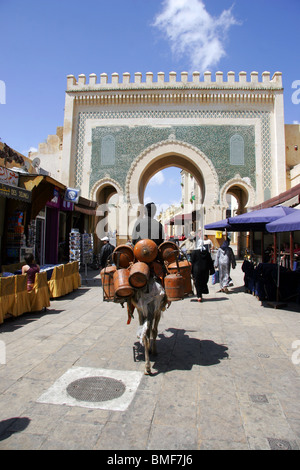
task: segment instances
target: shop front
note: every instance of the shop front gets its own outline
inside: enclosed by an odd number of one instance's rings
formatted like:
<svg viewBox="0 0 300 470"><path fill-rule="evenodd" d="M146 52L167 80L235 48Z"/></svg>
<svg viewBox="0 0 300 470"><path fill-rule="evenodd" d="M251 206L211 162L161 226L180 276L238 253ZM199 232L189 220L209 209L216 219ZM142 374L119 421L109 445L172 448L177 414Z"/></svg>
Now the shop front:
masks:
<svg viewBox="0 0 300 470"><path fill-rule="evenodd" d="M60 194L58 189L54 187L54 196L52 200L46 204L45 231L45 264L54 264L68 262L68 235L70 231L71 217L74 208L74 204L64 200Z"/></svg>
<svg viewBox="0 0 300 470"><path fill-rule="evenodd" d="M1 255L0 262L1 266L20 262L24 257L27 251L26 238L26 230L28 223L28 215L30 208L32 197L31 191L19 187L19 173L10 169L4 167L0 167L0 251Z"/></svg>

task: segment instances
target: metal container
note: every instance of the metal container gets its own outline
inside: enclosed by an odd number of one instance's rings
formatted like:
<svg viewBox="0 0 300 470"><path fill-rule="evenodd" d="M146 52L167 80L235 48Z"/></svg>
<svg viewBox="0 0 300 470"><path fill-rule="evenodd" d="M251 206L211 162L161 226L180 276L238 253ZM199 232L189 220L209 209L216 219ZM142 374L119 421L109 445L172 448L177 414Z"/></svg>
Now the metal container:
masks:
<svg viewBox="0 0 300 470"><path fill-rule="evenodd" d="M159 258L164 262L171 263L175 262L179 255L179 249L175 242L166 241L161 244L158 249L159 253Z"/></svg>
<svg viewBox="0 0 300 470"><path fill-rule="evenodd" d="M124 268L123 268L116 270L113 276L114 287L115 291L115 295L119 297L128 297L132 295L133 293L133 287L130 285L129 280L129 270Z"/></svg>
<svg viewBox="0 0 300 470"><path fill-rule="evenodd" d="M160 262L156 260L149 264L150 270L153 274L154 275L159 278L163 286L165 274L164 268L161 262Z"/></svg>
<svg viewBox="0 0 300 470"><path fill-rule="evenodd" d="M180 273L184 280L184 292L186 295L192 293L191 274L192 268L191 264L188 260L178 261L180 262L171 263L167 268L169 273L172 274Z"/></svg>
<svg viewBox="0 0 300 470"><path fill-rule="evenodd" d="M150 263L156 259L158 252L158 248L156 244L153 240L149 239L142 239L136 243L133 250L135 258L139 261L146 263Z"/></svg>
<svg viewBox="0 0 300 470"><path fill-rule="evenodd" d="M120 245L115 248L112 257L113 263L119 268L128 268L130 264L130 263L134 262L134 255L133 250L130 245L123 244L125 245Z"/></svg>
<svg viewBox="0 0 300 470"><path fill-rule="evenodd" d="M129 279L129 283L135 288L139 288L144 287L147 283L149 279L150 274L150 270L149 265L143 262L137 262L133 264L132 263L130 270Z"/></svg>
<svg viewBox="0 0 300 470"><path fill-rule="evenodd" d="M178 273L174 274L169 274L165 277L164 282L164 287L167 297L169 301L173 301L182 300L184 297L184 280L182 276Z"/></svg>
<svg viewBox="0 0 300 470"><path fill-rule="evenodd" d="M100 273L102 284L103 291L104 295L104 300L113 300L114 298L115 292L114 285L113 276L116 270L116 266L108 266L101 270Z"/></svg>

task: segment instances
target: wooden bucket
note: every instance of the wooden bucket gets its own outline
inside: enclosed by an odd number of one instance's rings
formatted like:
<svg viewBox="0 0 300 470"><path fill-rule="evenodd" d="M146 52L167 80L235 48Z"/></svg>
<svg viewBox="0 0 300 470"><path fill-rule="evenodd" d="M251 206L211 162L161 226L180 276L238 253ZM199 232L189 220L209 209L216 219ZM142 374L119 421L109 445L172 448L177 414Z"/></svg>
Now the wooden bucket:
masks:
<svg viewBox="0 0 300 470"><path fill-rule="evenodd" d="M169 301L173 301L182 300L184 297L184 280L182 276L178 273L174 274L169 274L165 277L164 282L164 286L167 297Z"/></svg>
<svg viewBox="0 0 300 470"><path fill-rule="evenodd" d="M178 257L179 253L179 249L175 242L166 241L161 244L158 249L160 260L164 262L171 263L175 262Z"/></svg>
<svg viewBox="0 0 300 470"><path fill-rule="evenodd" d="M149 279L150 273L149 265L143 262L136 262L131 266L130 270L129 279L129 283L135 288L139 288L144 287Z"/></svg>
<svg viewBox="0 0 300 470"><path fill-rule="evenodd" d="M115 293L118 297L128 297L132 295L133 293L133 289L129 282L129 270L124 268L123 268L116 270L113 276L113 278Z"/></svg>
<svg viewBox="0 0 300 470"><path fill-rule="evenodd" d="M188 260L184 260L179 262L178 261L178 266L176 262L171 264L167 267L169 273L172 274L180 273L184 280L184 293L187 294L193 293L192 289L191 278L191 274L192 268L191 264ZM178 267L179 265L179 271L178 271Z"/></svg>
<svg viewBox="0 0 300 470"><path fill-rule="evenodd" d="M149 263L155 260L157 256L158 252L158 248L156 244L153 240L149 239L142 239L135 244L134 249L134 255L137 260L145 263Z"/></svg>
<svg viewBox="0 0 300 470"><path fill-rule="evenodd" d="M114 298L115 292L114 285L113 276L116 270L116 266L108 266L101 270L100 274L102 283L102 286L104 294L104 299L107 300L113 300Z"/></svg>
<svg viewBox="0 0 300 470"><path fill-rule="evenodd" d="M131 246L124 244L126 245L120 245L115 248L112 257L113 263L119 268L128 268L130 264L130 263L134 262L134 255L133 250Z"/></svg>

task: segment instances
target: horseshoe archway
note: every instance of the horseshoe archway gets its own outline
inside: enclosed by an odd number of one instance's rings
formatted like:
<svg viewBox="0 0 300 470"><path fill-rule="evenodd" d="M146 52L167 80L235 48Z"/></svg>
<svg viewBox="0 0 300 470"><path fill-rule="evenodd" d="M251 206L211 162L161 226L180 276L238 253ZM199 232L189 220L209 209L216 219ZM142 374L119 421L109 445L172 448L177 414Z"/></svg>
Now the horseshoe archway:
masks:
<svg viewBox="0 0 300 470"><path fill-rule="evenodd" d="M143 199L146 186L149 181L154 174L163 169L173 166L178 167L192 174L201 188L202 198L201 204L211 206L217 204L218 200L219 185L217 173L210 160L198 149L184 142L179 141L173 141L161 142L147 149L134 160L127 176L126 187L126 194L127 200L131 207L135 205L143 204Z"/></svg>

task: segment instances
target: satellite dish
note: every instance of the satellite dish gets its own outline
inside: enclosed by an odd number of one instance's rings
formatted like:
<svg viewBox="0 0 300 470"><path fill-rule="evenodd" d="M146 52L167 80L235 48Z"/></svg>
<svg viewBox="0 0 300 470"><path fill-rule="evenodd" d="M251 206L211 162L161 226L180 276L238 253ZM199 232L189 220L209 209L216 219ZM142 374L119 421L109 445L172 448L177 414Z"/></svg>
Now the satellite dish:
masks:
<svg viewBox="0 0 300 470"><path fill-rule="evenodd" d="M29 161L25 161L24 164L25 170L28 171L31 165Z"/></svg>
<svg viewBox="0 0 300 470"><path fill-rule="evenodd" d="M40 160L39 158L35 158L32 162L32 166L35 168L38 168L40 165Z"/></svg>

